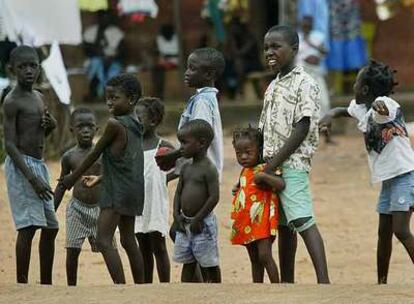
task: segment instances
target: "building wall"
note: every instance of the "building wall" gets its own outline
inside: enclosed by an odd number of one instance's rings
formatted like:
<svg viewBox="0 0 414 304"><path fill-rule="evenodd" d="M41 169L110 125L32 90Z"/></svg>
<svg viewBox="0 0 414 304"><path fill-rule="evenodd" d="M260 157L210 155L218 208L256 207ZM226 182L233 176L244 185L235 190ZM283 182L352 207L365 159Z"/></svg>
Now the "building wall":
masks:
<svg viewBox="0 0 414 304"><path fill-rule="evenodd" d="M397 71L396 77L399 84L396 90L407 90L414 89L414 62L413 58L414 52L414 11L410 9L404 8L398 11L394 17L386 21L381 21L377 19L375 12L375 4L371 1L363 1L365 2L362 6L362 17L364 21L372 22L375 26L375 32L373 42L373 47L372 58L386 62Z"/></svg>

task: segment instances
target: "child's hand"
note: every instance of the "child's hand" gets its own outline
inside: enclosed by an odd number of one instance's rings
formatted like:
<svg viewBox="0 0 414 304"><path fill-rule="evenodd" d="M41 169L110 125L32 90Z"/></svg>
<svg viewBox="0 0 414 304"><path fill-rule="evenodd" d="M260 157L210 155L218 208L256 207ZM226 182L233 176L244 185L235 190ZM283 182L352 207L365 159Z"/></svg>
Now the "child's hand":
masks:
<svg viewBox="0 0 414 304"><path fill-rule="evenodd" d="M389 115L389 111L383 100L375 100L372 104L372 108L379 114L384 116L388 116Z"/></svg>
<svg viewBox="0 0 414 304"><path fill-rule="evenodd" d="M41 122L41 127L46 130L51 130L53 129L57 126L57 122L55 118L51 115L47 109L45 109L45 111L42 117Z"/></svg>
<svg viewBox="0 0 414 304"><path fill-rule="evenodd" d="M174 221L173 226L175 226L177 232L178 231L185 233L184 218L180 215L176 215L178 216L174 216Z"/></svg>
<svg viewBox="0 0 414 304"><path fill-rule="evenodd" d="M266 176L268 173L259 172L254 175L254 182L259 189L264 190L270 190L271 188L267 182L267 176Z"/></svg>
<svg viewBox="0 0 414 304"><path fill-rule="evenodd" d="M41 200L48 201L52 199L54 195L53 191L52 190L48 184L46 183L40 178L36 176L29 180L29 181L36 193L38 195Z"/></svg>
<svg viewBox="0 0 414 304"><path fill-rule="evenodd" d="M233 186L231 192L232 190L232 195L235 196L240 187L240 183L238 183Z"/></svg>
<svg viewBox="0 0 414 304"><path fill-rule="evenodd" d="M190 229L191 233L196 234L200 234L202 232L203 228L203 221L193 219L190 224Z"/></svg>
<svg viewBox="0 0 414 304"><path fill-rule="evenodd" d="M73 175L71 174L69 174L59 179L58 180L58 187L61 187L67 190L69 190L73 187L76 182L77 181L73 179Z"/></svg>
<svg viewBox="0 0 414 304"><path fill-rule="evenodd" d="M101 176L89 175L91 176L84 176L82 177L82 181L83 185L89 188L91 188L95 186L100 183L101 180Z"/></svg>
<svg viewBox="0 0 414 304"><path fill-rule="evenodd" d="M328 134L327 135L330 133L332 125L332 116L328 114L327 113L319 122L319 131L324 134Z"/></svg>
<svg viewBox="0 0 414 304"><path fill-rule="evenodd" d="M160 153L159 154L157 150L157 154L155 157L156 162L160 169L164 171L168 171L175 167L176 162L177 158L177 152L174 150L170 149L165 151L161 150L163 148L159 148Z"/></svg>

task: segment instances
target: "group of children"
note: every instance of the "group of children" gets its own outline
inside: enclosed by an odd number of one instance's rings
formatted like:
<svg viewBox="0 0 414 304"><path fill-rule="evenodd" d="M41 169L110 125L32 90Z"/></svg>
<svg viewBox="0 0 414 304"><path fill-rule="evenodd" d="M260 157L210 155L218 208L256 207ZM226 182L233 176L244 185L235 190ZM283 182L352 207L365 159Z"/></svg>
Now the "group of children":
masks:
<svg viewBox="0 0 414 304"><path fill-rule="evenodd" d="M93 145L93 139L98 129L95 114L87 108L77 108L71 115L71 130L78 144L62 156L60 179L54 193L50 187L48 172L42 158L45 137L56 127L56 121L47 110L40 93L32 89L39 72L39 58L31 47L19 46L11 53L11 66L18 83L4 99L4 128L7 156L5 168L10 205L18 234L16 244L17 283L27 283L32 240L37 228L42 229L39 247L41 284L52 284L52 269L58 224L55 213L66 190L73 188L72 197L66 208L67 285L76 285L78 260L84 240L88 238L93 251L101 252L114 283L125 283L125 277L114 234L119 228L121 245L126 251L135 283L152 283L155 256L159 281L170 282L170 263L166 247L166 238L169 233L174 242L173 260L183 264L181 282L221 282L218 246L218 227L214 209L219 201L223 164L223 140L221 120L214 83L224 69L224 59L220 52L211 48L196 49L188 58L184 82L197 91L188 102L179 122L177 137L181 145L178 149L157 135L157 128L164 118L164 106L158 98L142 97L140 84L134 75L122 74L109 80L105 88L106 102L111 115L98 142ZM264 36L264 52L266 63L276 76L267 89L258 128L250 126L239 128L233 132L233 142L236 158L242 169L238 180L233 189L234 197L231 212L231 243L245 246L250 260L253 282L263 282L265 269L271 282L293 283L297 233L302 237L313 263L318 283L329 283L328 269L323 241L316 224L309 185L310 162L318 146L319 131L328 131L334 117L355 117L364 135L374 182L383 182L379 203L378 283L386 283L391 252L391 240L393 233L402 242L414 263L414 240L409 227L411 208L414 203L414 153L411 149L400 105L388 97L395 83L392 70L383 64L374 61L360 71L355 84L355 98L348 108L335 108L320 120L320 90L314 79L295 63L299 42L298 34L289 26L274 26ZM178 182L173 203L173 224L169 226L167 182L176 178ZM272 254L272 246L278 234L280 274Z"/></svg>

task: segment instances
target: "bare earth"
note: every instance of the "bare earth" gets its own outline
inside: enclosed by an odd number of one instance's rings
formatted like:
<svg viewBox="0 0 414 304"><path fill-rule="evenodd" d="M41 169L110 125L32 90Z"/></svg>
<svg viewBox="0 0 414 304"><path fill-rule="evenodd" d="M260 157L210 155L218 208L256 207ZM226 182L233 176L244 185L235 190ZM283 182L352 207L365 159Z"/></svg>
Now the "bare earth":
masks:
<svg viewBox="0 0 414 304"><path fill-rule="evenodd" d="M224 284L214 286L210 285L179 284L180 266L172 261L172 284L138 286L114 287L100 255L92 253L88 244L85 244L80 260L78 288L66 288L64 243L65 237L64 206L58 211L61 227L57 240L54 274L54 287L38 286L39 272L37 249L38 237L34 241L29 286L14 285L15 277L14 244L16 235L6 194L4 174L0 175L1 198L0 209L0 303L77 303L345 303L414 303L414 268L402 245L395 239L388 286L376 286L376 234L378 217L375 210L379 187L370 185L366 158L362 138L352 136L342 136L336 138L338 145L334 146L321 145L314 159L311 180L317 220L326 246L330 275L333 286L317 286L312 265L302 241L299 242L296 267L296 284L275 286L256 284L251 284L249 260L244 248L230 245L228 238L230 233L228 221L232 197L230 191L238 177L240 170L235 160L230 138L226 136L225 143L226 158L221 200L216 212L219 219L221 265ZM59 173L59 162L51 162L47 164L55 181ZM125 253L121 251L128 282L132 282ZM172 199L175 184L170 184L170 195ZM168 241L170 252L172 252L172 242ZM273 254L277 259L277 245ZM65 195L66 203L69 195Z"/></svg>

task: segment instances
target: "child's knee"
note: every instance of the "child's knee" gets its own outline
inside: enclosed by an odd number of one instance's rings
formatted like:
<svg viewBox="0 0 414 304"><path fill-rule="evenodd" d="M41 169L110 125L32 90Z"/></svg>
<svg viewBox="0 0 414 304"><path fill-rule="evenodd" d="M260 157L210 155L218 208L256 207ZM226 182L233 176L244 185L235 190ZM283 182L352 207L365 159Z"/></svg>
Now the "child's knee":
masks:
<svg viewBox="0 0 414 304"><path fill-rule="evenodd" d="M397 238L399 240L402 242L406 240L412 236L410 231L408 227L393 227L393 230L394 234Z"/></svg>
<svg viewBox="0 0 414 304"><path fill-rule="evenodd" d="M316 224L314 217L310 216L311 217L307 217L296 219L290 222L291 225L293 226L294 230L300 233L305 231L311 227Z"/></svg>
<svg viewBox="0 0 414 304"><path fill-rule="evenodd" d="M98 250L98 251L103 252L108 250L112 250L115 249L113 245L112 240L111 238L102 237L98 236L96 240L96 246Z"/></svg>
<svg viewBox="0 0 414 304"><path fill-rule="evenodd" d="M41 233L41 239L46 240L53 241L55 240L59 230L57 229L43 229Z"/></svg>
<svg viewBox="0 0 414 304"><path fill-rule="evenodd" d="M131 248L133 248L133 246L136 246L136 241L134 236L125 236L121 234L120 239L121 244L124 249L127 250Z"/></svg>

